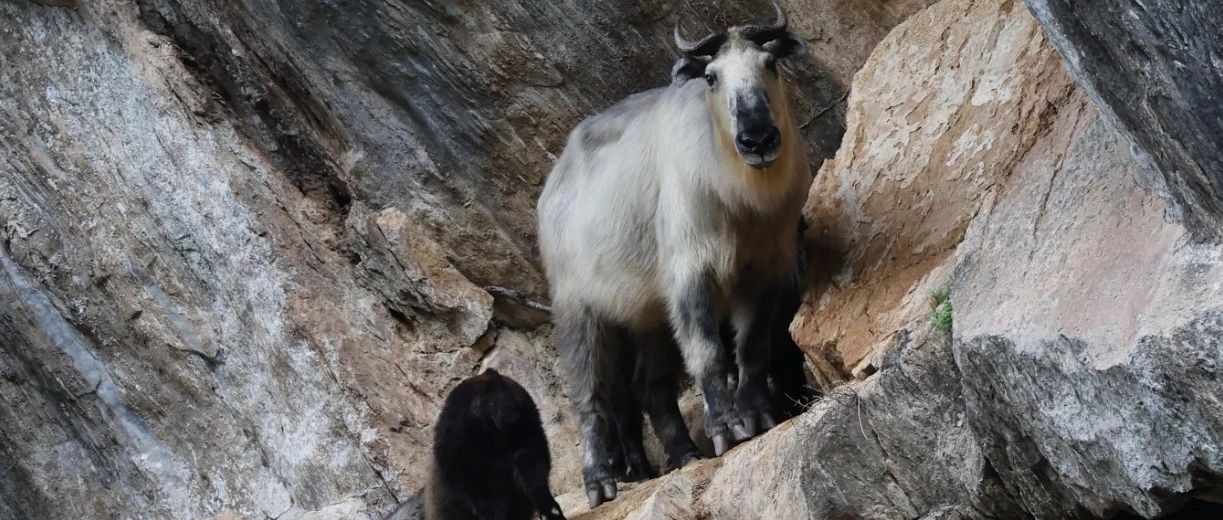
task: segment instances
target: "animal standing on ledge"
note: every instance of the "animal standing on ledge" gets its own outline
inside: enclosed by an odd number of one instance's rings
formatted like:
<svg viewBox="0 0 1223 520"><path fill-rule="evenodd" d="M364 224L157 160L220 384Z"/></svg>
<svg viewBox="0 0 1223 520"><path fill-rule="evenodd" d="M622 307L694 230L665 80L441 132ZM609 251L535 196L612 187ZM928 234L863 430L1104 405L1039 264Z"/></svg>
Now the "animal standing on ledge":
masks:
<svg viewBox="0 0 1223 520"><path fill-rule="evenodd" d="M806 270L805 252L799 247L798 267L779 297L774 321L768 373L771 385L770 401L775 418L782 420L790 419L805 411L818 397L818 391L809 384L805 368L805 356L789 332L789 325L801 305L802 275ZM610 404L612 418L609 447L612 471L620 482L635 482L659 476L645 454L642 426L642 403L649 397L642 391L652 386L634 378L635 373L649 367L640 367L634 343L629 339L622 338L620 363L632 360L636 369L618 371L621 380L614 383ZM643 373L660 374L672 381L679 381L682 362L673 338L665 338L673 355L653 358L654 362L668 361L670 373L655 366ZM720 329L727 367L732 373L737 370L734 348L734 327L724 321ZM684 452L685 458L665 460L664 473L683 466L699 454ZM796 240L800 240L806 225L800 218ZM694 78L677 78L679 82Z"/></svg>
<svg viewBox="0 0 1223 520"><path fill-rule="evenodd" d="M636 374L645 409L671 461L695 457L696 450L678 410L676 377L665 372L668 342L678 343L684 364L703 392L706 428L718 454L774 424L767 384L772 323L778 297L796 266L794 232L811 178L804 144L790 108L786 88L778 74L777 61L805 49L802 41L786 29L786 17L779 7L774 25L733 27L691 43L675 28L676 44L705 81L689 81L634 95L576 126L548 179L538 204L540 248L551 287L557 346L580 423L584 454L584 483L591 506L616 497L616 486L609 458L612 397L628 363L620 363L622 337L635 343L641 365ZM739 384L731 396L718 328L724 316L734 325Z"/></svg>
<svg viewBox="0 0 1223 520"><path fill-rule="evenodd" d="M546 520L565 520L550 490L548 480L551 465L548 445L536 405L526 390L513 380L489 369L482 374L466 379L454 388L446 398L435 427L432 476L426 490L425 520L482 520L486 519L531 520L537 512Z"/></svg>

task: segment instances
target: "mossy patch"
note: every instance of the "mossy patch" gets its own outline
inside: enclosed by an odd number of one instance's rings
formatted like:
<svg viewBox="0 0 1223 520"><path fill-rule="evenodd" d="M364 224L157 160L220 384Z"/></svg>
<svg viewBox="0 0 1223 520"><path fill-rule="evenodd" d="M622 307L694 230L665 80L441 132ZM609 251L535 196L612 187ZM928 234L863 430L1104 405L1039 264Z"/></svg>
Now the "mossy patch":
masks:
<svg viewBox="0 0 1223 520"><path fill-rule="evenodd" d="M947 334L951 333L953 328L952 313L952 304L950 298L951 290L949 285L945 285L932 292L931 297L934 307L931 316L932 323L934 328Z"/></svg>

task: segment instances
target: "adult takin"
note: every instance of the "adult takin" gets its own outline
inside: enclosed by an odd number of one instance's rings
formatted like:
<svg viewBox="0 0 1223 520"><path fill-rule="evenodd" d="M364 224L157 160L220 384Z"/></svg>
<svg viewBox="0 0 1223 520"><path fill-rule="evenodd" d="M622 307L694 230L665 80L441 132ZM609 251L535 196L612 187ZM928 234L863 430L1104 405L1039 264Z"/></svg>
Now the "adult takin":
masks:
<svg viewBox="0 0 1223 520"><path fill-rule="evenodd" d="M610 402L622 370L616 341L634 341L647 369L677 344L685 366L703 392L706 428L717 454L773 425L766 379L777 298L795 269L797 244L794 235L811 178L806 151L776 62L806 49L803 41L787 30L785 13L775 5L776 22L768 26L738 26L689 42L676 25L675 42L684 56L672 74L703 77L703 81L674 81L670 86L636 94L579 124L571 133L538 201L540 249L551 288L556 342L581 427L586 492L592 506L614 498L617 492L609 461ZM646 398L643 404L670 460L685 460L696 452L676 405L675 381L647 375L638 389ZM734 325L738 388L730 389L718 331L724 317Z"/></svg>

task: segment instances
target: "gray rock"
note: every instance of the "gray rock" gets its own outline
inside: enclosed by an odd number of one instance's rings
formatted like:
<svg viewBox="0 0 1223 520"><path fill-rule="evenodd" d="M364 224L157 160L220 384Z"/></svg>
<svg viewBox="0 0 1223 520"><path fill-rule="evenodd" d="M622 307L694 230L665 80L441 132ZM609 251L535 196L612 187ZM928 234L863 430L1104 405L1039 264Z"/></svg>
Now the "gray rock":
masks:
<svg viewBox="0 0 1223 520"><path fill-rule="evenodd" d="M959 248L953 294L956 349L969 415L988 460L1024 510L1038 517L1059 517L1083 511L1102 518L1123 510L1150 518L1173 510L1189 497L1211 497L1223 474L1223 406L1213 397L1223 391L1216 369L1223 345L1223 250L1217 245L1196 243L1188 229L1165 219L1166 201L1135 182L1142 172L1123 135L1078 102L1063 109L1067 113L1029 153L1030 159L1018 167L1005 199L986 209ZM1061 155L1056 168L1048 169L1049 153Z"/></svg>
<svg viewBox="0 0 1223 520"><path fill-rule="evenodd" d="M1109 120L1120 126L1138 147L1142 156L1152 159L1157 173L1152 184L1167 193L1197 239L1223 239L1223 139L1223 60L1223 3L1208 1L1154 0L1140 2L1041 0L1025 0L1028 6L1043 26L1079 84L1088 92Z"/></svg>
<svg viewBox="0 0 1223 520"><path fill-rule="evenodd" d="M550 415L554 440L573 438L547 344L545 295L534 249L534 204L542 178L574 123L630 93L665 83L674 56L669 30L680 9L672 3L440 2L205 2L169 0L102 0L95 2L5 2L0 5L0 247L4 262L0 311L0 517L381 517L416 494L427 471L432 422L445 391L487 363L514 366ZM822 50L788 65L800 86L799 105L816 158L831 153L841 137L848 77L888 29L928 2L913 0L806 9L799 0L788 5L796 28ZM685 27L689 32L768 17L767 1L685 4ZM575 444L557 445L557 490L576 486Z"/></svg>
<svg viewBox="0 0 1223 520"><path fill-rule="evenodd" d="M577 491L580 451L547 336L547 304L533 244L535 196L556 151L575 122L631 92L665 83L672 58L669 30L680 5L666 2L324 2L103 0L0 3L0 306L0 518L369 518L418 516L435 412L447 389L483 367L494 366L522 381L539 403L553 445L555 490ZM1174 17L1164 1L1139 10L1029 2L1086 93L1079 91L1029 12L1010 0L944 0L891 31L931 1L785 2L813 55L789 64L814 161L829 156L849 133L812 195L813 236L841 248L845 262L818 256L827 278L809 294L794 333L817 361L821 384L837 387L808 413L718 458L635 487L594 513L568 507L582 518L955 518L1166 513L1191 498L1218 499L1222 429L1217 370L1223 325L1223 253L1205 238L1219 221L1218 143L1211 94L1218 83L1216 8L1199 2ZM688 32L759 18L766 1L682 4ZM931 327L929 294L950 283L951 333Z"/></svg>

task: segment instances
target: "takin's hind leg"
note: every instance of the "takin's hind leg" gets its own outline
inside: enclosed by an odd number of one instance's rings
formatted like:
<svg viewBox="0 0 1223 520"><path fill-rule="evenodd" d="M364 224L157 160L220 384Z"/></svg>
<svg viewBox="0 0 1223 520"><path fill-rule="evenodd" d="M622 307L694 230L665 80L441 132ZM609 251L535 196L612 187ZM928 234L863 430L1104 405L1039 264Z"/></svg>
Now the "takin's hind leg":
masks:
<svg viewBox="0 0 1223 520"><path fill-rule="evenodd" d="M621 336L620 347L619 368L615 373L615 379L611 389L611 408L614 439L610 445L613 469L624 482L633 482L645 480L656 477L657 473L648 461L643 443L643 423L641 403L635 395L634 386L633 368L638 358L638 346L632 337L625 331Z"/></svg>
<svg viewBox="0 0 1223 520"><path fill-rule="evenodd" d="M778 299L778 306L773 319L769 371L773 388L771 398L773 411L783 420L791 418L804 412L809 405L817 399L819 392L808 383L805 367L806 357L789 332L789 326L801 304L801 288L797 275L786 284Z"/></svg>
<svg viewBox="0 0 1223 520"><path fill-rule="evenodd" d="M678 405L679 393L679 382L683 376L682 358L670 332L666 327L637 336L639 345L634 387L639 401L644 404L652 426L662 445L667 459L665 471L671 471L703 457L691 437Z"/></svg>
<svg viewBox="0 0 1223 520"><path fill-rule="evenodd" d="M567 381L569 395L579 419L583 453L583 478L589 504L592 508L616 497L616 482L610 465L609 436L611 426L610 386L618 366L615 329L587 308L574 309L558 309L556 313L554 337Z"/></svg>

